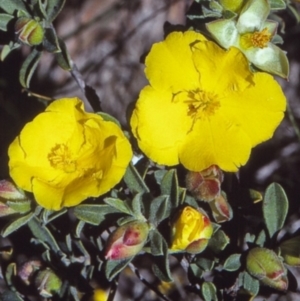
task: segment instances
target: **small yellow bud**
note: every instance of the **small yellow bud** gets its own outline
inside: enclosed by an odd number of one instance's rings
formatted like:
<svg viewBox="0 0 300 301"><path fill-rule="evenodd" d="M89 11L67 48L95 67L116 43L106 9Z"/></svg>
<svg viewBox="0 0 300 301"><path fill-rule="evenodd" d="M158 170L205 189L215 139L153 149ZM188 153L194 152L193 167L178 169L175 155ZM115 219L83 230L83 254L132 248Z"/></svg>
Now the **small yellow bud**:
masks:
<svg viewBox="0 0 300 301"><path fill-rule="evenodd" d="M172 239L171 250L178 251L185 251L192 254L196 254L201 252L205 249L212 234L213 230L211 223L209 219L204 213L197 210L187 205L181 212L173 224L172 231Z"/></svg>

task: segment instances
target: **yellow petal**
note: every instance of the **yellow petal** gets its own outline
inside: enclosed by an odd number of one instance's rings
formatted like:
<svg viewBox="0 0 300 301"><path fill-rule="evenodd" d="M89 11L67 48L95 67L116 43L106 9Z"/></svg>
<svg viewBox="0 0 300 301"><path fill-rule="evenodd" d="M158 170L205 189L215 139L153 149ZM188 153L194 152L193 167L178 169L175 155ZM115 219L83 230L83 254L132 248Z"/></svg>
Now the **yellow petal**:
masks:
<svg viewBox="0 0 300 301"><path fill-rule="evenodd" d="M252 146L253 147L262 142L272 137L275 130L283 118L286 105L286 100L281 88L275 80L268 74L260 72L254 74L255 86L251 87L240 93L232 94L225 100L222 103L222 112L231 119L238 118L238 123L245 133L250 137Z"/></svg>
<svg viewBox="0 0 300 301"><path fill-rule="evenodd" d="M198 87L199 83L199 75L193 64L192 57L191 45L197 41L206 41L205 37L200 34L193 31L188 31L184 33L180 32L173 32L167 36L166 40L153 45L149 54L146 59L146 66L145 73L150 83L154 88L164 90L170 89L175 93L184 89L194 89Z"/></svg>
<svg viewBox="0 0 300 301"><path fill-rule="evenodd" d="M223 171L237 171L240 166L245 164L249 157L251 148L252 147L250 138L243 130L237 121L237 120L228 118L225 114L225 116L219 113L209 120L198 120L195 124L193 130L189 132L180 150L179 158L181 163L188 169L194 171L200 171L214 164L218 165Z"/></svg>
<svg viewBox="0 0 300 301"><path fill-rule="evenodd" d="M201 87L207 91L213 91L218 94L228 89L234 90L243 90L250 85L254 83L252 79L253 76L249 69L248 61L241 51L234 47L233 47L226 51L221 48L215 43L207 41L205 42L198 43L193 47L194 51L193 60L197 69L200 74L200 79Z"/></svg>
<svg viewBox="0 0 300 301"><path fill-rule="evenodd" d="M139 146L147 156L159 164L174 165L179 163L178 158L178 148L179 146L185 138L186 134L191 127L192 121L187 115L187 105L181 102L174 102L172 93L169 91L156 90L149 86L147 86L142 90L138 101L132 115L130 123L131 123L132 131L138 142Z"/></svg>

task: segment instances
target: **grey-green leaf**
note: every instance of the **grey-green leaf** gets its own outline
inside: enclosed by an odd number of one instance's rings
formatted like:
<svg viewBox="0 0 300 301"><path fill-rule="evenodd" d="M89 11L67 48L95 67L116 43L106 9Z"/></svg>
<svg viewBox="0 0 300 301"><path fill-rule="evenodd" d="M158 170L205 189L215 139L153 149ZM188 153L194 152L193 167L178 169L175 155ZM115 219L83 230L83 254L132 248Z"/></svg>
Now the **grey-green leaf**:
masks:
<svg viewBox="0 0 300 301"><path fill-rule="evenodd" d="M164 253L164 244L166 244L165 240L164 239L160 233L156 230L152 230L149 234L149 239L150 243L151 253L153 256L157 256L165 254Z"/></svg>
<svg viewBox="0 0 300 301"><path fill-rule="evenodd" d="M268 230L271 239L275 233L283 227L286 217L288 210L288 200L286 195L283 189L280 185L276 183L271 183L268 187L265 193L265 196L263 202L263 212L264 220Z"/></svg>
<svg viewBox="0 0 300 301"><path fill-rule="evenodd" d="M243 287L254 296L256 296L258 294L259 288L259 282L258 280L254 278L246 272L245 271L242 275L242 279Z"/></svg>
<svg viewBox="0 0 300 301"><path fill-rule="evenodd" d="M55 28L49 27L51 28L45 28L44 34L43 45L43 46L47 52L54 53L56 53L61 52L61 48L60 45L59 40L54 29Z"/></svg>
<svg viewBox="0 0 300 301"><path fill-rule="evenodd" d="M3 301L21 301L25 300L18 294L20 293L10 290L7 290L3 291L0 295L0 300Z"/></svg>
<svg viewBox="0 0 300 301"><path fill-rule="evenodd" d="M215 285L211 282L204 282L201 287L201 291L204 299L206 301L217 301L216 289Z"/></svg>
<svg viewBox="0 0 300 301"><path fill-rule="evenodd" d="M1 8L6 12L9 14L13 15L15 11L21 10L22 11L27 12L28 16L29 14L25 5L23 1L21 0L0 0L0 8Z"/></svg>
<svg viewBox="0 0 300 301"><path fill-rule="evenodd" d="M122 271L131 261L134 257L131 257L124 260L109 260L106 262L105 269L105 274L108 280L110 281Z"/></svg>
<svg viewBox="0 0 300 301"><path fill-rule="evenodd" d="M128 206L126 202L120 199L112 198L105 198L104 201L107 204L115 208L120 212L126 213L127 214L132 215L133 213L129 207Z"/></svg>
<svg viewBox="0 0 300 301"><path fill-rule="evenodd" d="M158 224L163 220L170 215L170 211L171 207L170 200L168 195L162 195L156 198L151 201L149 216L149 222L154 224Z"/></svg>
<svg viewBox="0 0 300 301"><path fill-rule="evenodd" d="M223 268L224 270L232 272L238 270L241 266L241 262L240 260L241 254L231 254L226 260L224 263Z"/></svg>
<svg viewBox="0 0 300 301"><path fill-rule="evenodd" d="M2 236L5 237L12 233L13 232L17 230L28 223L33 217L35 215L32 213L30 213L26 215L19 218L15 220L2 230Z"/></svg>
<svg viewBox="0 0 300 301"><path fill-rule="evenodd" d="M55 239L49 230L44 224L43 226L35 216L34 218L33 218L29 221L28 226L30 229L34 237L40 241L41 241L51 248L50 249L56 253L61 253L61 251Z"/></svg>
<svg viewBox="0 0 300 301"><path fill-rule="evenodd" d="M7 29L8 24L13 18L14 17L8 14L0 13L0 30L5 31L7 31L8 27Z"/></svg>
<svg viewBox="0 0 300 301"><path fill-rule="evenodd" d="M46 13L48 22L52 22L55 19L62 9L66 1L67 0L48 0L47 2Z"/></svg>
<svg viewBox="0 0 300 301"><path fill-rule="evenodd" d="M42 54L42 52L34 48L24 62L20 70L19 76L19 80L21 84L24 88L29 88L30 81L37 66Z"/></svg>
<svg viewBox="0 0 300 301"><path fill-rule="evenodd" d="M175 169L171 169L173 170L168 171L163 178L161 184L161 194L164 195L168 195L170 196L171 204L173 207L177 207L179 204L179 198L180 200L178 181L177 174Z"/></svg>
<svg viewBox="0 0 300 301"><path fill-rule="evenodd" d="M131 162L127 168L124 178L125 183L132 193L147 192L149 192L149 189L145 183L143 179L138 172L132 163Z"/></svg>
<svg viewBox="0 0 300 301"><path fill-rule="evenodd" d="M105 219L105 215L111 213L115 213L119 211L109 205L95 204L96 205L91 204L87 204L85 205L80 205L75 207L74 210L74 215L80 220L93 225L98 225Z"/></svg>
<svg viewBox="0 0 300 301"><path fill-rule="evenodd" d="M271 10L282 10L286 8L286 4L284 0L269 0Z"/></svg>
<svg viewBox="0 0 300 301"><path fill-rule="evenodd" d="M29 212L31 209L31 201L27 199L28 200L12 201L7 201L7 205L14 210L20 213L24 213L22 214Z"/></svg>

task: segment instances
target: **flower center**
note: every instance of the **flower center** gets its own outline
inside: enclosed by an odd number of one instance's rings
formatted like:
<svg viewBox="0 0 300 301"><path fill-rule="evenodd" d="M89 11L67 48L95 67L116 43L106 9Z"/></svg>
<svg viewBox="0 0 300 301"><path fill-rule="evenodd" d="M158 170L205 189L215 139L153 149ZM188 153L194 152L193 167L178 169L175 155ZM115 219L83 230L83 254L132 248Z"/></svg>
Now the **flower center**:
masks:
<svg viewBox="0 0 300 301"><path fill-rule="evenodd" d="M76 160L72 159L72 155L71 152L68 147L64 144L56 144L51 150L49 154L48 155L48 159L50 163L51 166L57 169L60 169L67 173L71 173L75 171L76 169Z"/></svg>
<svg viewBox="0 0 300 301"><path fill-rule="evenodd" d="M188 104L188 116L189 116L194 119L194 123L197 119L201 119L208 118L214 115L217 110L220 106L220 103L217 97L214 93L208 92L203 91L199 89L195 90L193 90L188 92L188 100L184 101Z"/></svg>
<svg viewBox="0 0 300 301"><path fill-rule="evenodd" d="M263 48L267 47L268 44L271 39L271 34L266 27L261 31L257 31L252 33L248 33L241 35L240 40L240 44L242 48L247 49L254 47L257 48Z"/></svg>

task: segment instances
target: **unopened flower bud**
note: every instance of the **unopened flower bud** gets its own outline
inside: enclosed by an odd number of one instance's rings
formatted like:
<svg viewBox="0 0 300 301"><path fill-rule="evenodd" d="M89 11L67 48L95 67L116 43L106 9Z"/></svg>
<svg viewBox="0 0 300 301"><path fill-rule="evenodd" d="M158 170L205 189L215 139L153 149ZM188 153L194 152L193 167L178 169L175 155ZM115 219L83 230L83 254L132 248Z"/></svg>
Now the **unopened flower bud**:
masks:
<svg viewBox="0 0 300 301"><path fill-rule="evenodd" d="M25 194L20 190L11 182L7 180L1 180L0 183L0 198L2 198L6 200L21 200L26 198Z"/></svg>
<svg viewBox="0 0 300 301"><path fill-rule="evenodd" d="M300 236L298 236L287 240L280 244L280 254L282 258L283 258L285 263L291 266L300 267Z"/></svg>
<svg viewBox="0 0 300 301"><path fill-rule="evenodd" d="M21 17L16 21L15 26L15 32L18 36L19 40L25 44L32 46L37 45L38 45L43 41L44 35L44 30L42 26L36 20L26 17Z"/></svg>
<svg viewBox="0 0 300 301"><path fill-rule="evenodd" d="M211 223L209 219L204 212L201 212L189 206L187 206L182 210L180 214L175 220L172 227L172 239L171 250L178 251L185 251L192 254L196 254L202 252L206 247L210 238L212 237L213 229Z"/></svg>
<svg viewBox="0 0 300 301"><path fill-rule="evenodd" d="M35 284L38 290L40 295L45 298L50 298L60 290L62 283L61 279L50 269L48 267L46 270L42 270L38 272L36 277L35 280Z"/></svg>
<svg viewBox="0 0 300 301"><path fill-rule="evenodd" d="M28 260L19 266L18 269L17 274L23 282L27 285L31 284L31 281L33 276L35 272L41 268L42 264L40 260Z"/></svg>
<svg viewBox="0 0 300 301"><path fill-rule="evenodd" d="M218 196L213 200L214 201L209 202L209 204L213 214L213 216L216 222L219 223L225 222L231 220L233 216L232 209L230 205L227 200L226 194L223 192Z"/></svg>
<svg viewBox="0 0 300 301"><path fill-rule="evenodd" d="M221 5L222 5L225 10L229 10L235 12L239 12L243 5L244 1L245 0L220 0Z"/></svg>
<svg viewBox="0 0 300 301"><path fill-rule="evenodd" d="M149 226L146 222L138 221L134 221L125 224L116 229L110 236L107 243L105 255L105 258L111 260L119 260L128 258L136 255L140 252L147 240L148 235L149 231Z"/></svg>
<svg viewBox="0 0 300 301"><path fill-rule="evenodd" d="M208 168L199 172L195 172L189 171L186 177L186 185L188 190L193 194L196 199L205 201L209 202L213 200L220 195L221 189L221 184L223 180L223 173L217 165L213 165Z"/></svg>
<svg viewBox="0 0 300 301"><path fill-rule="evenodd" d="M284 291L287 290L288 284L287 271L279 257L271 250L265 248L257 247L250 250L247 256L246 260L246 264L248 272L254 277L261 281L262 283L278 290Z"/></svg>

